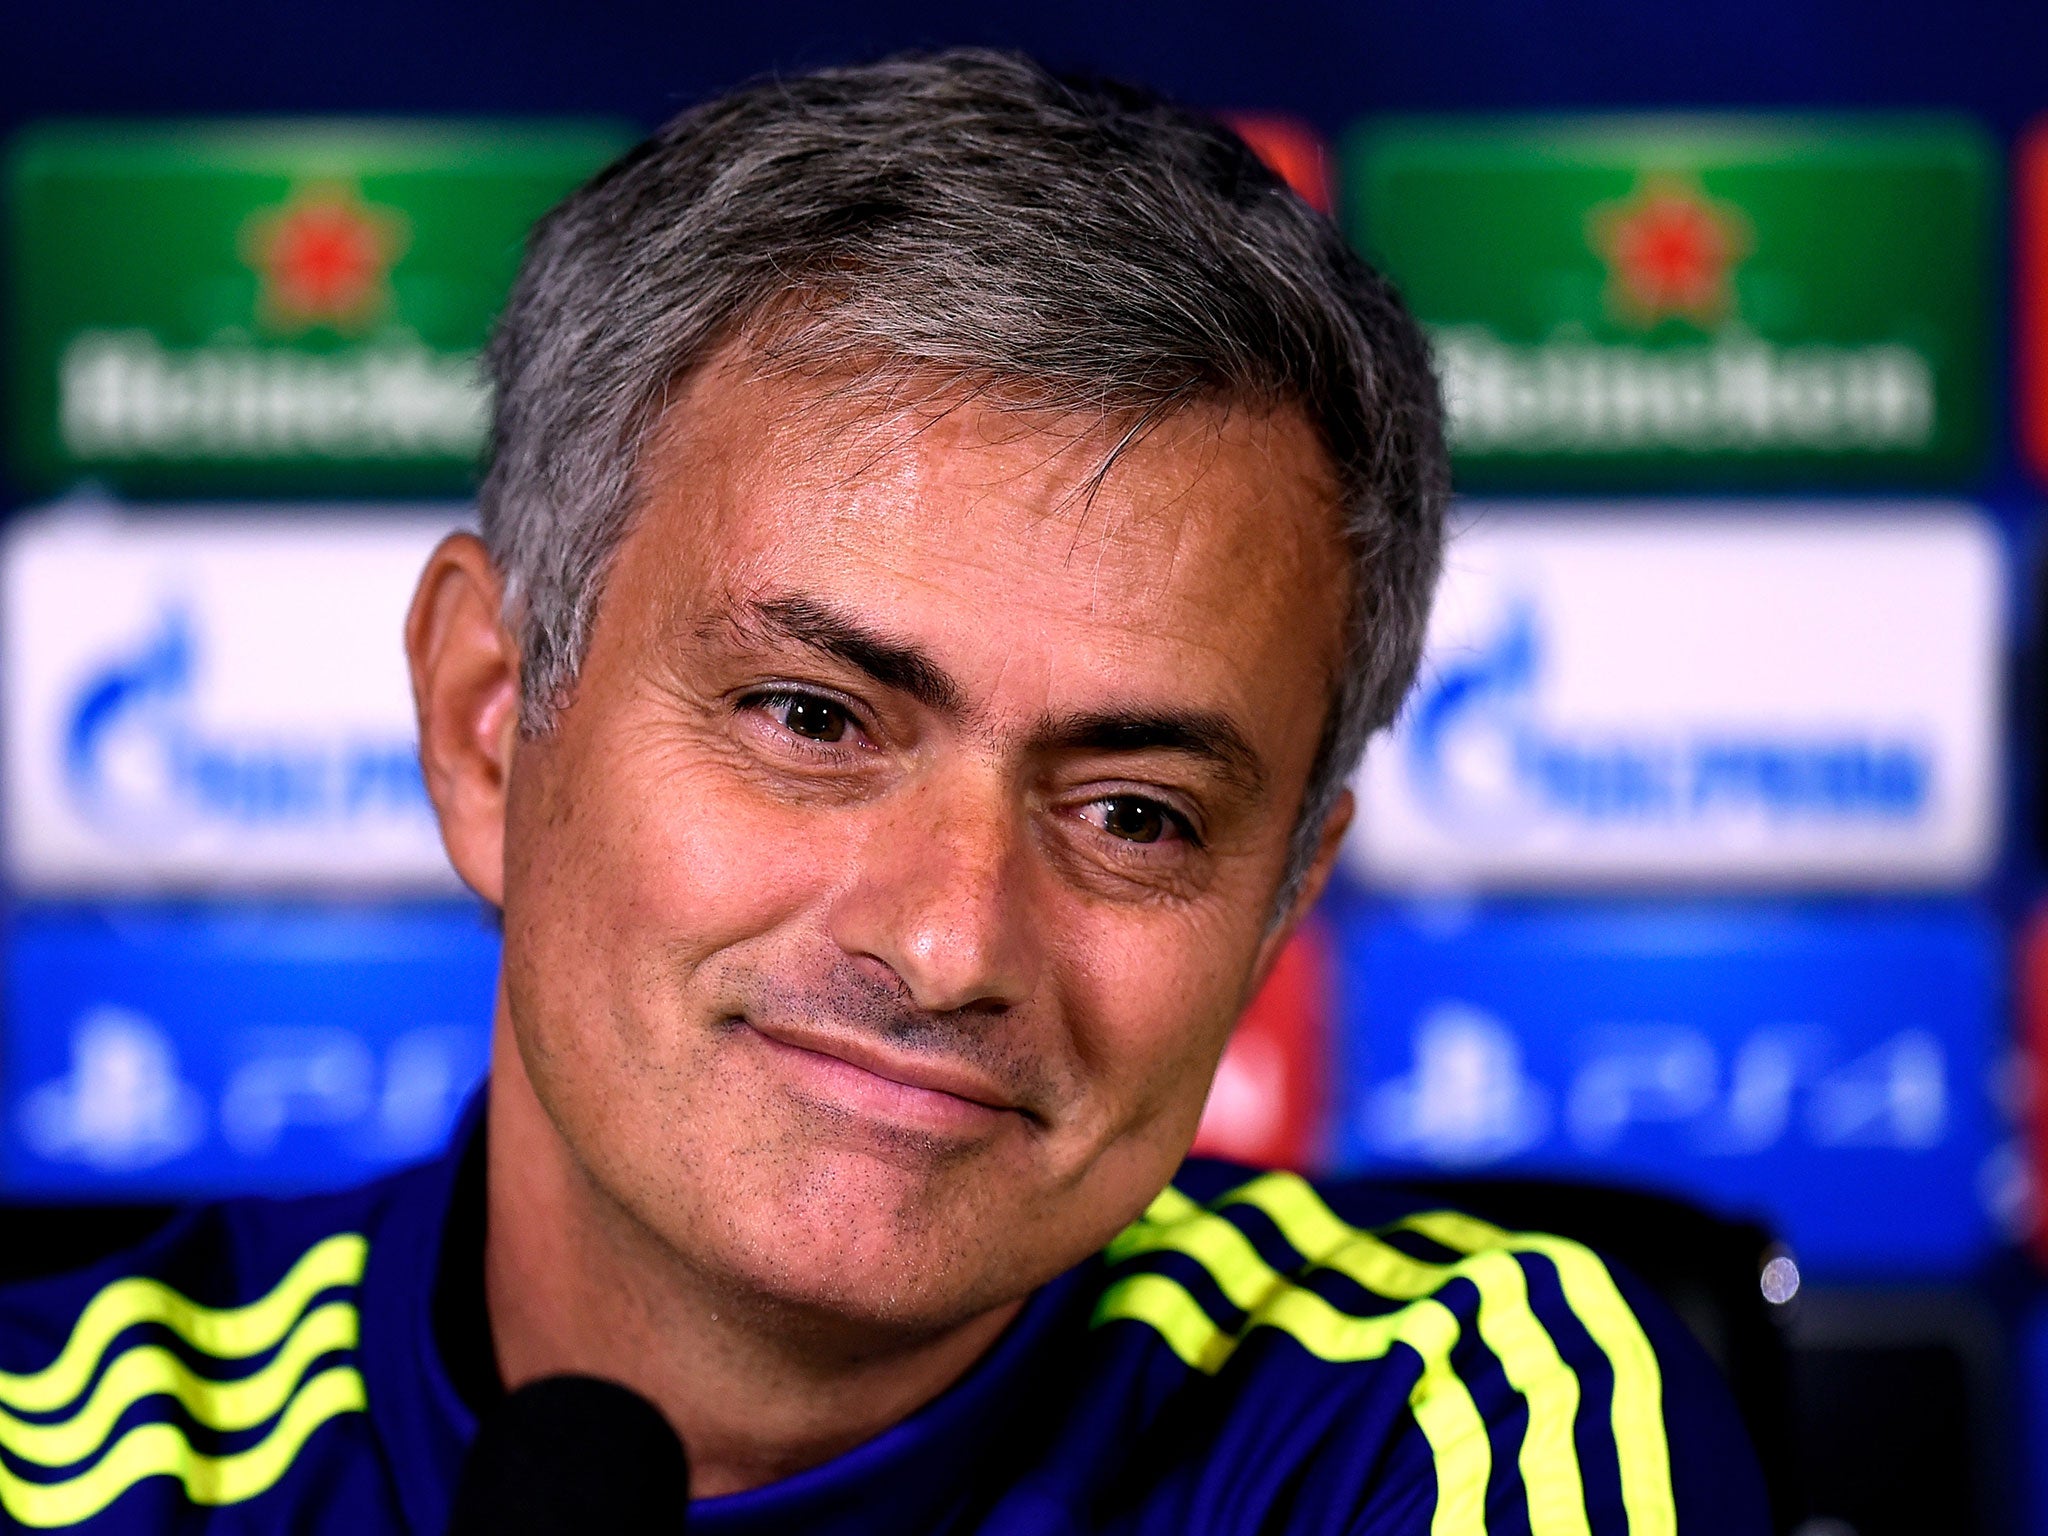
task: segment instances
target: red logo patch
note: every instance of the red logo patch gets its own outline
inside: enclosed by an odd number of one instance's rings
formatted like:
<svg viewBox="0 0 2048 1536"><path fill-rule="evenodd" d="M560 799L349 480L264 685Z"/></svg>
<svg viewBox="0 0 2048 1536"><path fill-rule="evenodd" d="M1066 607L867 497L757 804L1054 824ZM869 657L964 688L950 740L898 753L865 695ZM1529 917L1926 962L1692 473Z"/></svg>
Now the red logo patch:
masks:
<svg viewBox="0 0 2048 1536"><path fill-rule="evenodd" d="M1710 197L1690 178L1669 174L1645 176L1628 198L1594 207L1588 218L1588 242L1608 266L1608 308L1625 322L1645 328L1674 316L1710 329L1734 310L1733 270L1754 246L1751 225L1740 209Z"/></svg>
<svg viewBox="0 0 2048 1536"><path fill-rule="evenodd" d="M293 333L320 325L344 332L361 331L382 318L391 307L390 272L410 240L409 226L402 213L365 202L357 188L340 182L317 182L297 187L282 206L254 213L242 230L242 255L259 276L258 316L267 329Z"/></svg>

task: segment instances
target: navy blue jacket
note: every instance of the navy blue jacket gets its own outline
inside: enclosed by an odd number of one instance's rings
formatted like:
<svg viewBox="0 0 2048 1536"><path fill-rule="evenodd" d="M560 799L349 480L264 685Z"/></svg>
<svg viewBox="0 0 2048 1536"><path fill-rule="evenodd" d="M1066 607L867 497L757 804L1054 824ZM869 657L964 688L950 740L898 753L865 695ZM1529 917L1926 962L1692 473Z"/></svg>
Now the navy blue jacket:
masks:
<svg viewBox="0 0 2048 1536"><path fill-rule="evenodd" d="M692 1505L692 1535L917 1536L921 1533L1380 1536L1761 1536L1770 1529L1753 1456L1714 1369L1664 1309L1584 1248L1556 1238L1505 1232L1387 1191L1348 1185L1332 1204L1303 1180L1195 1160L1113 1246L1041 1289L986 1357L938 1399L873 1441L785 1482ZM288 1201L236 1200L193 1209L140 1249L84 1272L0 1291L0 1527L116 1533L441 1533L476 1419L452 1330L486 1341L480 1261L444 1264L444 1234L481 1232L479 1158L445 1157L346 1194Z"/></svg>

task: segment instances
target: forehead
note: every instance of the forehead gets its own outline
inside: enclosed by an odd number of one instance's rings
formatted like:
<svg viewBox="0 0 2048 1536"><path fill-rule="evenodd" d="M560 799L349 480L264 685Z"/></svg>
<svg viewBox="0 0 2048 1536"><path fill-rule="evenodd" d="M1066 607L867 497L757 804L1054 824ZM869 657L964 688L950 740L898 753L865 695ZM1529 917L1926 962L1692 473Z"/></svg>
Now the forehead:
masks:
<svg viewBox="0 0 2048 1536"><path fill-rule="evenodd" d="M978 567L1004 587L1027 573L1043 605L1100 623L1147 625L1174 609L1182 626L1200 630L1200 615L1237 628L1251 599L1349 592L1330 461L1302 413L1197 404L1154 421L1039 410L984 393L894 381L765 377L729 357L695 374L650 432L641 455L635 533L742 587L795 560L829 581L829 566L914 562L962 575Z"/></svg>
<svg viewBox="0 0 2048 1536"><path fill-rule="evenodd" d="M964 639L1001 639L1012 655L1066 648L1069 663L1191 663L1200 652L1229 656L1255 670L1293 660L1326 684L1340 652L1348 574L1332 473L1316 435L1300 413L1195 405L1153 422L1043 410L970 392L839 380L768 378L730 363L700 371L656 425L642 454L634 544L642 561L660 568L666 600L702 612L794 590L852 600L876 620L917 629L965 629Z"/></svg>

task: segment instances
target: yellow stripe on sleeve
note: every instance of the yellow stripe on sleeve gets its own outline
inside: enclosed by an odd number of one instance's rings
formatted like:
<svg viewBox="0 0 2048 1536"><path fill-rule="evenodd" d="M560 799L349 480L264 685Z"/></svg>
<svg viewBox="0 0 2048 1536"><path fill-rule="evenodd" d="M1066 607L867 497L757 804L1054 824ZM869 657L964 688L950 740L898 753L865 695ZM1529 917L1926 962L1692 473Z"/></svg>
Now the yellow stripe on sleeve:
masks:
<svg viewBox="0 0 2048 1536"><path fill-rule="evenodd" d="M330 1287L360 1282L365 1266L368 1242L360 1234L337 1234L311 1248L269 1294L240 1308L216 1309L200 1306L158 1280L134 1276L112 1282L89 1301L57 1359L39 1372L18 1375L0 1372L0 1406L31 1413L53 1411L74 1400L97 1368L108 1344L126 1329L149 1322L164 1325L191 1346L220 1360L246 1359L276 1346L313 1296Z"/></svg>
<svg viewBox="0 0 2048 1536"><path fill-rule="evenodd" d="M351 1366L335 1366L312 1377L293 1397L273 1430L254 1447L226 1456L210 1456L196 1452L178 1425L157 1421L133 1428L89 1471L59 1483L36 1483L22 1478L0 1463L0 1508L25 1527L45 1529L77 1524L99 1513L136 1483L156 1475L178 1478L189 1500L198 1506L240 1503L261 1494L281 1478L312 1433L331 1418L366 1407L362 1376Z"/></svg>
<svg viewBox="0 0 2048 1536"><path fill-rule="evenodd" d="M1545 1234L1510 1233L1472 1217L1448 1211L1418 1214L1401 1223L1454 1251L1470 1254L1487 1248L1541 1253L1555 1265L1566 1302L1609 1361L1615 1379L1611 1417L1630 1536L1676 1536L1676 1516L1663 1414L1661 1373L1653 1347L1604 1264L1581 1244Z"/></svg>
<svg viewBox="0 0 2048 1536"><path fill-rule="evenodd" d="M1289 1244L1313 1262L1344 1275L1379 1296L1404 1301L1435 1293L1456 1276L1469 1280L1479 1293L1478 1332L1502 1365L1508 1384L1527 1402L1528 1417L1518 1461L1528 1502L1532 1536L1590 1536L1574 1430L1581 1399L1577 1374L1565 1363L1529 1301L1525 1274L1511 1253L1501 1248L1479 1251L1450 1266L1424 1262L1339 1219L1306 1181L1292 1174L1267 1174L1222 1197L1218 1205L1242 1201L1266 1213Z"/></svg>
<svg viewBox="0 0 2048 1536"><path fill-rule="evenodd" d="M355 1306L333 1301L305 1314L274 1358L254 1374L224 1383L203 1377L162 1345L144 1345L122 1352L105 1372L85 1406L73 1418L57 1423L31 1423L0 1409L0 1446L27 1462L51 1468L75 1465L97 1454L119 1417L141 1399L158 1394L174 1398L197 1423L225 1433L253 1429L283 1408L309 1365L325 1354L357 1345L360 1321Z"/></svg>
<svg viewBox="0 0 2048 1536"><path fill-rule="evenodd" d="M1218 1326L1180 1282L1159 1273L1141 1272L1120 1278L1104 1290L1093 1313L1093 1326L1116 1320L1138 1321L1150 1327L1187 1366L1210 1376L1222 1369L1238 1343L1237 1337Z"/></svg>
<svg viewBox="0 0 2048 1536"><path fill-rule="evenodd" d="M1246 1334L1259 1326L1282 1330L1317 1357L1340 1363L1382 1358L1399 1342L1419 1355L1423 1369L1409 1396L1412 1415L1431 1448L1439 1486L1431 1536L1484 1536L1485 1496L1491 1469L1491 1448L1483 1418L1449 1360L1461 1331L1455 1315L1431 1297L1419 1296L1397 1312L1374 1318L1355 1318L1272 1269L1235 1225L1171 1189L1110 1245L1108 1256L1115 1261L1154 1251L1176 1251L1196 1260L1249 1320L1236 1335L1218 1325L1177 1280L1150 1271L1122 1277L1107 1288L1095 1311L1096 1324L1123 1318L1146 1323L1191 1367L1212 1374L1221 1369Z"/></svg>

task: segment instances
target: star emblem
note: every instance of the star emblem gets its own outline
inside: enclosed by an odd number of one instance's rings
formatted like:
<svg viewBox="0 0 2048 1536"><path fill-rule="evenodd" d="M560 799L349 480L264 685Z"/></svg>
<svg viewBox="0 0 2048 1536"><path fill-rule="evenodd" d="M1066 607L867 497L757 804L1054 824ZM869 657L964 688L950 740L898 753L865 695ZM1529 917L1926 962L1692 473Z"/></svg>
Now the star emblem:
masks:
<svg viewBox="0 0 2048 1536"><path fill-rule="evenodd" d="M278 207L258 211L245 223L241 243L243 259L259 276L258 315L267 328L289 333L323 325L339 331L360 331L381 318L391 305L390 271L410 240L408 220L395 210L367 203L354 185L325 181L301 185Z"/></svg>
<svg viewBox="0 0 2048 1536"><path fill-rule="evenodd" d="M1674 316L1709 329L1727 317L1734 306L1732 279L1735 267L1753 248L1752 226L1738 207L1709 197L1692 178L1667 173L1646 175L1626 198L1596 206L1588 216L1588 240L1608 268L1607 301L1613 314L1642 329Z"/></svg>

